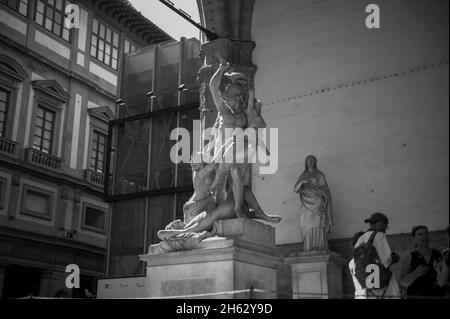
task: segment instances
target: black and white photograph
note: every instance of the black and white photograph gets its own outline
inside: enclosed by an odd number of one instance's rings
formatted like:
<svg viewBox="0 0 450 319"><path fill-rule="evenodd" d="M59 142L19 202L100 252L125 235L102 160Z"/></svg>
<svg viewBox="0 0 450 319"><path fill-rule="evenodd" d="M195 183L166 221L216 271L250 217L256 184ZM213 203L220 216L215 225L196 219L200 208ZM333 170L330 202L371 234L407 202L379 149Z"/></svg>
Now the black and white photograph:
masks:
<svg viewBox="0 0 450 319"><path fill-rule="evenodd" d="M358 299L448 300L449 290L449 0L0 0L0 304L88 302L98 304L112 300L131 300L145 307L167 301L164 313L168 316L208 318L274 318L283 310L299 308L313 299L317 308L336 302L358 304Z"/></svg>

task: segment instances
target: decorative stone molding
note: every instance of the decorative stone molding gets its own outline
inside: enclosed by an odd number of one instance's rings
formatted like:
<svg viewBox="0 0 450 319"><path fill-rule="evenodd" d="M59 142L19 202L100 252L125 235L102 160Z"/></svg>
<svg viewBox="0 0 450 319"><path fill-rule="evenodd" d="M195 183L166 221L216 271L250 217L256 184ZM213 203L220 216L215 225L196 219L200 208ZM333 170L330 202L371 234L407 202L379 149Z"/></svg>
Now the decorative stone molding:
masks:
<svg viewBox="0 0 450 319"><path fill-rule="evenodd" d="M60 66L54 62L47 58L35 52L29 50L25 47L10 39L5 36L0 34L0 47L10 50L32 62L37 64L44 69L49 70L67 79L72 80L85 87L92 92L93 92L112 102L116 101L117 96L108 92L95 83L80 75L75 72L70 71Z"/></svg>
<svg viewBox="0 0 450 319"><path fill-rule="evenodd" d="M102 106L100 107L92 108L88 109L88 112L90 116L94 117L99 120L103 122L107 123L112 120L115 119L115 116L108 106Z"/></svg>
<svg viewBox="0 0 450 319"><path fill-rule="evenodd" d="M33 88L38 91L53 97L63 103L66 103L70 96L59 83L55 80L37 80L32 82Z"/></svg>
<svg viewBox="0 0 450 319"><path fill-rule="evenodd" d="M25 78L29 77L28 76L26 72L19 63L10 57L6 55L0 54L0 73L2 73L12 78L17 81L22 82Z"/></svg>

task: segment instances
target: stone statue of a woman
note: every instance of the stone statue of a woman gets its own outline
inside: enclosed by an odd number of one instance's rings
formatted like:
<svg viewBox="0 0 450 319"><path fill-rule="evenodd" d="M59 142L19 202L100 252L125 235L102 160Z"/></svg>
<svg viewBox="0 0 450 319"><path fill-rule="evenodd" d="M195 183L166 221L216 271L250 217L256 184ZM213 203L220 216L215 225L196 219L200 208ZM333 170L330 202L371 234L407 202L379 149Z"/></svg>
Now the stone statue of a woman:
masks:
<svg viewBox="0 0 450 319"><path fill-rule="evenodd" d="M331 194L324 175L317 167L317 158L311 155L306 157L305 162L305 170L300 176L294 187L294 191L300 195L301 208L300 227L304 251L319 250L328 250L328 243L327 238L333 224Z"/></svg>

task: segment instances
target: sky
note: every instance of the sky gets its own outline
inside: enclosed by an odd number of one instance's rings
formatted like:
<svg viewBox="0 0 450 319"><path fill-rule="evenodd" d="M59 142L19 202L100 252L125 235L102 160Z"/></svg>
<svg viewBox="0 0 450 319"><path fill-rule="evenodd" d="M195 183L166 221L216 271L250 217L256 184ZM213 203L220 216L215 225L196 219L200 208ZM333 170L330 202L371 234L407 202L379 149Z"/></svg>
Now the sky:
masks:
<svg viewBox="0 0 450 319"><path fill-rule="evenodd" d="M147 18L176 40L178 40L182 37L190 38L194 37L199 39L199 30L185 20L167 7L158 0L129 0L130 3ZM177 9L181 9L188 13L195 22L200 22L199 14L196 0L169 0L174 4Z"/></svg>

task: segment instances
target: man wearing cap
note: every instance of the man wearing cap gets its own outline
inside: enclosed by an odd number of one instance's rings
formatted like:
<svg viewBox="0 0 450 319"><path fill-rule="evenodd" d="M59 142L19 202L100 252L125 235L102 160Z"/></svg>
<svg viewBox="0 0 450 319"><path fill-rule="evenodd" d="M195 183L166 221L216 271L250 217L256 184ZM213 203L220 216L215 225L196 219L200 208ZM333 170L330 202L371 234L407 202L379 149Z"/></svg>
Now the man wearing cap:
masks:
<svg viewBox="0 0 450 319"><path fill-rule="evenodd" d="M389 223L387 216L377 211L363 222L371 224L369 230L358 238L354 247L355 248L363 243L367 243L375 230L377 232L374 238L373 243L381 263L388 268L398 262L399 258L398 254L392 252L385 234ZM384 296L385 299L394 298L401 298L401 290L396 278L393 274L386 289L371 289L371 294L367 293L366 289L362 289L361 292L362 296L358 296L359 299L370 298L376 298L376 296Z"/></svg>

